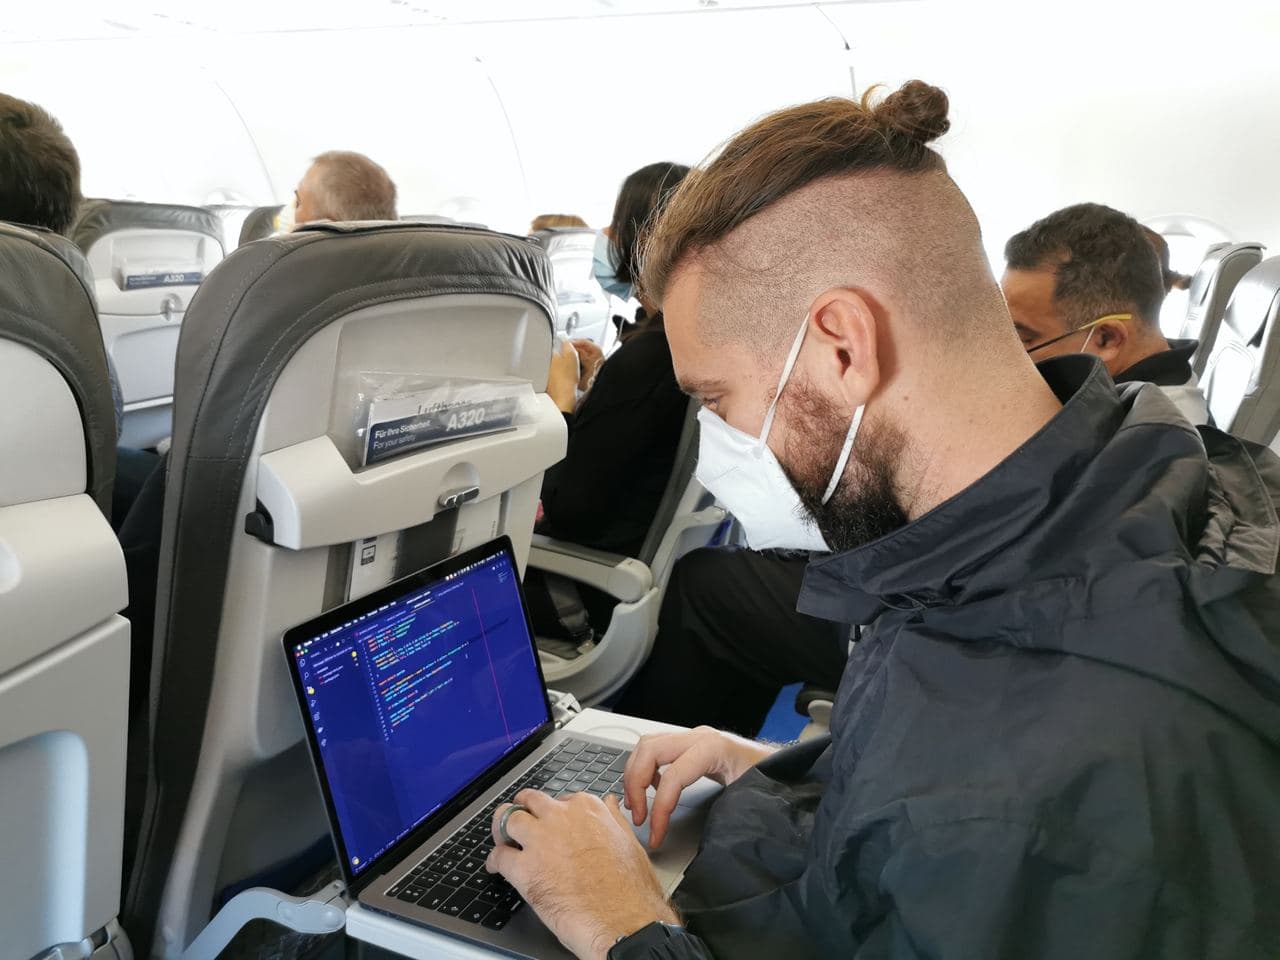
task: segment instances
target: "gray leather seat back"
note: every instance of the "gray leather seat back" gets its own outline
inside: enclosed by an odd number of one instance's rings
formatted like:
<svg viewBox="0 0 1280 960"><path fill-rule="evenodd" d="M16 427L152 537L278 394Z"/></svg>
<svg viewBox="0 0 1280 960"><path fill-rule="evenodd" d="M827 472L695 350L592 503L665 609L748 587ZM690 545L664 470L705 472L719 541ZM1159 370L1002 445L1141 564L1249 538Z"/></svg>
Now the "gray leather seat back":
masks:
<svg viewBox="0 0 1280 960"><path fill-rule="evenodd" d="M521 558L528 552L543 469L563 456L566 427L544 391L553 339L550 269L543 252L529 240L464 227L391 224L319 224L238 248L209 278L196 294L178 349L174 428L166 493L152 678L153 770L127 903L130 934L157 956L179 955L208 920L217 893L314 846L327 833L278 639L284 630L358 594L353 561L376 536L378 553L395 551L398 575L505 532ZM364 375L512 379L528 382L536 416L508 431L435 445L362 468L355 431Z"/></svg>
<svg viewBox="0 0 1280 960"><path fill-rule="evenodd" d="M119 614L127 599L123 555L108 522L115 457L115 422L105 356L81 256L63 237L0 223L0 877L0 958L26 960L61 944L77 944L90 938L128 947L114 926L119 907L129 666L129 625Z"/></svg>
<svg viewBox="0 0 1280 960"><path fill-rule="evenodd" d="M659 505L637 558L652 568L655 556L694 478L699 448L699 428L697 418L698 403L691 400L684 422L681 435L677 447L672 472ZM709 503L712 499L708 494L705 499Z"/></svg>
<svg viewBox="0 0 1280 960"><path fill-rule="evenodd" d="M241 234L246 218L258 208L246 205L230 203L209 204L204 208L217 217L220 222L222 230L222 240L224 252L229 253L239 246Z"/></svg>
<svg viewBox="0 0 1280 960"><path fill-rule="evenodd" d="M1255 243L1221 244L1210 249L1193 276L1189 294L1187 313L1178 337L1182 339L1198 339L1201 345L1193 359L1193 372L1198 376L1202 375L1212 354L1224 312L1236 286L1244 275L1262 260L1263 245Z"/></svg>
<svg viewBox="0 0 1280 960"><path fill-rule="evenodd" d="M105 352L99 332L89 271L82 254L70 241L52 232L0 223L0 271L0 314L5 320L5 338L26 346L48 360L65 379L80 410L83 423L88 475L86 490L108 516L111 508L111 489L115 470L116 424Z"/></svg>
<svg viewBox="0 0 1280 960"><path fill-rule="evenodd" d="M239 245L243 245L252 241L269 237L275 230L276 220L284 208L282 204L255 208L247 215L242 224L239 236Z"/></svg>
<svg viewBox="0 0 1280 960"><path fill-rule="evenodd" d="M71 237L87 258L94 280L103 340L115 366L124 402L121 444L134 447L151 447L169 435L174 361L179 331L186 309L200 282L223 257L222 224L216 215L202 208L125 201L93 200L84 204Z"/></svg>
<svg viewBox="0 0 1280 960"><path fill-rule="evenodd" d="M584 228L554 228L538 231L534 236L546 250L553 267L558 309L557 331L570 337L602 342L609 319L610 309L609 298L593 274L593 256L598 235L596 231Z"/></svg>
<svg viewBox="0 0 1280 960"><path fill-rule="evenodd" d="M1280 312L1280 256L1264 260L1241 279L1226 310L1204 381L1204 390L1212 416L1219 427L1243 438L1266 444L1271 443L1280 429L1280 336L1277 332L1277 316Z"/></svg>

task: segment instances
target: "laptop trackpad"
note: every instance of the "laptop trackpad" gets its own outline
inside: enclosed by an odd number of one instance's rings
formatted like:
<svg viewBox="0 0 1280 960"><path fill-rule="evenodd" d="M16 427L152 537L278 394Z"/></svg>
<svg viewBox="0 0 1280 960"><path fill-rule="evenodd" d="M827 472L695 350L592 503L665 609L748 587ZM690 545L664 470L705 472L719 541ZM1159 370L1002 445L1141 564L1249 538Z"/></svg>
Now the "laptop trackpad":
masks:
<svg viewBox="0 0 1280 960"><path fill-rule="evenodd" d="M670 895L682 880L685 870L697 853L710 803L721 790L720 786L704 778L691 785L682 794L680 800L670 819L666 836L658 850L649 850L649 820L635 830L636 836L649 853L652 864L665 894ZM648 799L652 802L654 791L650 789Z"/></svg>

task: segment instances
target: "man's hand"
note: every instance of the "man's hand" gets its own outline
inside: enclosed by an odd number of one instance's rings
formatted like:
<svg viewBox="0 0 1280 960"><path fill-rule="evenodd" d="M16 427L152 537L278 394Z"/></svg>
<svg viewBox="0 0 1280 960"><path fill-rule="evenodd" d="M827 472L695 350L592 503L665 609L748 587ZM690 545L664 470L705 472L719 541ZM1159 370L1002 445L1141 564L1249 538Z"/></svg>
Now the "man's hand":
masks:
<svg viewBox="0 0 1280 960"><path fill-rule="evenodd" d="M593 383L605 358L602 350L594 341L583 339L576 339L571 341L579 357L581 365L581 373L578 384L578 389L583 392L588 391Z"/></svg>
<svg viewBox="0 0 1280 960"><path fill-rule="evenodd" d="M580 376L579 359L572 342L565 340L553 351L548 376L547 393L563 413L572 413L576 406L576 397L575 390Z"/></svg>
<svg viewBox="0 0 1280 960"><path fill-rule="evenodd" d="M503 874L562 943L581 960L603 960L615 942L654 921L680 922L666 899L646 853L612 796L606 803L591 794L578 794L557 800L535 790L523 790L514 799L528 809L511 814L506 823L507 834L521 849L506 844L497 827L508 804L496 810L493 825L495 846L486 863L487 870Z"/></svg>
<svg viewBox="0 0 1280 960"><path fill-rule="evenodd" d="M639 741L628 760L623 779L627 804L637 827L650 815L650 846L656 849L663 840L682 791L704 775L723 785L731 783L753 766L771 754L774 748L704 726L692 730L644 736ZM652 785L656 791L651 810L647 810L647 789Z"/></svg>

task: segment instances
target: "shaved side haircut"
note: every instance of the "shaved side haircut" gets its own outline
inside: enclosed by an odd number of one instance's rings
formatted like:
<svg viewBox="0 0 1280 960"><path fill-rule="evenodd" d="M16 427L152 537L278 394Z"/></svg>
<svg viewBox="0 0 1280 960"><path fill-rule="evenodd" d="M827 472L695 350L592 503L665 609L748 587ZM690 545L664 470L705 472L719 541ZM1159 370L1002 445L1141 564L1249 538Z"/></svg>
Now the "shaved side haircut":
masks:
<svg viewBox="0 0 1280 960"><path fill-rule="evenodd" d="M395 184L383 167L362 154L350 151L328 151L314 158L313 167L315 174L316 204L323 218L336 221L397 220Z"/></svg>
<svg viewBox="0 0 1280 960"><path fill-rule="evenodd" d="M967 323L1008 323L1000 293L982 248L980 231L971 207L947 173L943 158L927 145L949 129L947 96L937 88L915 79L876 103L871 90L859 101L834 97L774 112L743 131L682 183L649 236L643 257L642 289L657 304L680 269L695 262L709 287L698 315L700 336L709 343L732 341L747 343L764 355L785 351L813 297L832 287L848 287L924 326L944 346Z"/></svg>

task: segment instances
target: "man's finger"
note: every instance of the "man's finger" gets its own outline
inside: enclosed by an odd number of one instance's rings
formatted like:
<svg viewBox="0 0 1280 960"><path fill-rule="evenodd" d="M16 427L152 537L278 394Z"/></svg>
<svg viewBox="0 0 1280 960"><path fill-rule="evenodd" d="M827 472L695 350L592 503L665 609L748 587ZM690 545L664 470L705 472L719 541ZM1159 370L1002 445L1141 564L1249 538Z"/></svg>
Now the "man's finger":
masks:
<svg viewBox="0 0 1280 960"><path fill-rule="evenodd" d="M536 822L534 815L525 809L517 809L515 804L504 804L495 810L491 833L497 848L514 842L524 846ZM502 833L505 824L505 837Z"/></svg>
<svg viewBox="0 0 1280 960"><path fill-rule="evenodd" d="M611 794L606 797L605 801L605 805L617 823L628 830L631 830L631 825L621 807L621 800L616 796Z"/></svg>
<svg viewBox="0 0 1280 960"><path fill-rule="evenodd" d="M527 807L530 812L536 817L544 817L551 814L554 810L558 801L554 798L536 789L526 788L515 795L515 801Z"/></svg>
<svg viewBox="0 0 1280 960"><path fill-rule="evenodd" d="M498 844L490 852L484 865L488 873L498 873L510 879L510 874L515 868L521 851L504 844Z"/></svg>
<svg viewBox="0 0 1280 960"><path fill-rule="evenodd" d="M666 767L652 803L650 815L650 847L656 849L664 840L671 815L674 811L682 791L705 774L708 768L708 745L704 742L695 745Z"/></svg>
<svg viewBox="0 0 1280 960"><path fill-rule="evenodd" d="M689 734L682 732L674 734L661 734L642 737L633 751L624 769L623 782L625 795L635 825L639 826L645 821L647 814L647 789L654 783L660 766L671 762L688 747Z"/></svg>

